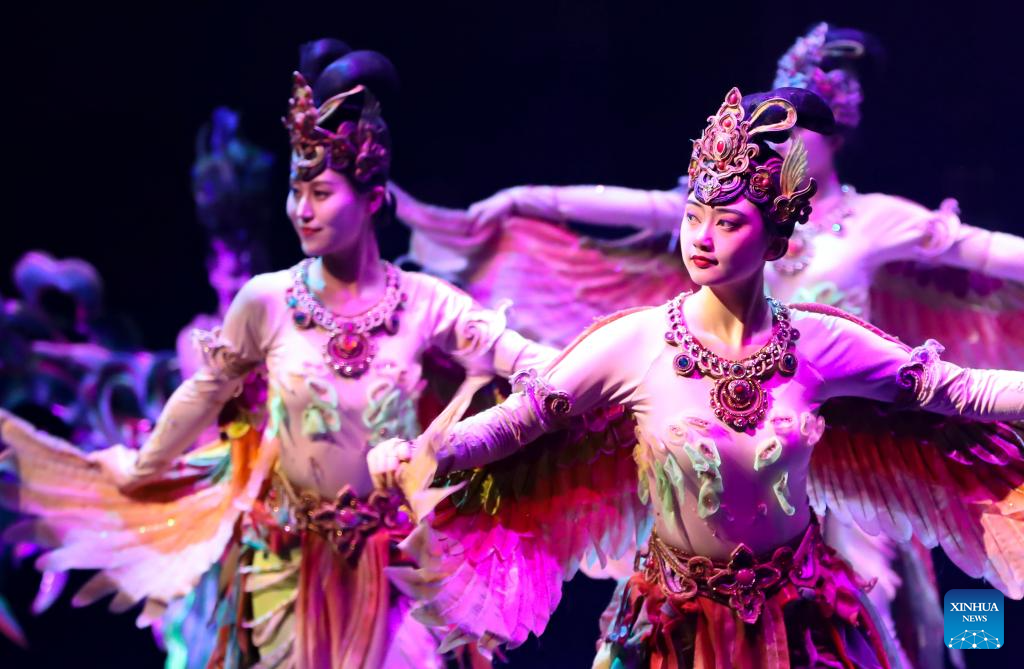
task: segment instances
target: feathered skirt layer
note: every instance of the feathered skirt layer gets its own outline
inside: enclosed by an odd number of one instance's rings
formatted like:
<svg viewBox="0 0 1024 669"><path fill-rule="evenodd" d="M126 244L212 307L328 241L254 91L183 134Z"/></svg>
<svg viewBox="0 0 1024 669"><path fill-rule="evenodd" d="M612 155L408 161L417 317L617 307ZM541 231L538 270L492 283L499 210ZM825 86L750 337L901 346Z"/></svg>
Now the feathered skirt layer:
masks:
<svg viewBox="0 0 1024 669"><path fill-rule="evenodd" d="M333 501L295 493L283 478L274 474L270 487L241 521L237 546L230 546L221 562L204 577L197 591L184 600L169 619L168 647L186 649L171 666L195 668L249 666L261 669L440 668L445 665L437 652L439 639L410 616L410 601L392 588L385 574L385 567L410 564L396 546L412 528L399 492L378 492L360 498L346 487ZM197 597L205 582L218 582L220 593L213 597ZM202 655L203 640L216 639L212 648Z"/></svg>
<svg viewBox="0 0 1024 669"><path fill-rule="evenodd" d="M376 492L362 498L345 489L332 501L294 493L275 471L279 443L243 421L226 426L226 440L191 453L160 478L134 493L120 491L111 472L131 465L137 453L119 446L88 454L13 417L4 424L3 439L12 451L15 477L0 481L0 503L27 516L5 533L5 541L35 545L43 552L36 564L40 570L58 572L79 569L98 570L72 601L83 606L113 594L109 609L120 613L145 600L138 624L161 626L168 649L168 667L291 667L297 669L442 668L437 639L409 615L410 601L389 584L384 568L407 563L396 547L412 527L398 493Z"/></svg>

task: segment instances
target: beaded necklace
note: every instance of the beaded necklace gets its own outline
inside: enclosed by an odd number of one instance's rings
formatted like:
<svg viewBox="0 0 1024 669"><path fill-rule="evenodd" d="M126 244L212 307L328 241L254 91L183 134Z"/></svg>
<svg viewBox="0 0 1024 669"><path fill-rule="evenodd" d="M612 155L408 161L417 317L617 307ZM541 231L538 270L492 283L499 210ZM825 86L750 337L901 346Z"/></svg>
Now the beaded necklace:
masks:
<svg viewBox="0 0 1024 669"><path fill-rule="evenodd" d="M316 325L330 333L330 337L324 346L323 355L326 364L342 377L355 378L366 372L379 349L372 338L376 330L382 329L392 336L399 328L398 311L407 302L408 296L401 291L399 270L391 264L383 261L386 277L385 293L381 300L362 315L351 318L342 317L328 310L310 290L308 282L308 271L315 258L307 258L292 269L293 284L286 292L286 303L292 311L293 321L298 328L306 329Z"/></svg>
<svg viewBox="0 0 1024 669"><path fill-rule="evenodd" d="M760 350L742 360L734 361L722 358L705 347L686 328L683 313L683 302L690 293L684 293L673 299L668 306L669 329L664 336L669 345L683 349L673 358L673 368L678 375L689 378L696 371L714 381L710 399L710 405L716 417L735 430L742 431L759 424L764 417L767 407L767 393L761 384L777 371L782 375L791 376L795 373L798 360L792 349L799 338L799 331L791 327L787 307L773 298L767 298L772 312L774 324L772 337Z"/></svg>

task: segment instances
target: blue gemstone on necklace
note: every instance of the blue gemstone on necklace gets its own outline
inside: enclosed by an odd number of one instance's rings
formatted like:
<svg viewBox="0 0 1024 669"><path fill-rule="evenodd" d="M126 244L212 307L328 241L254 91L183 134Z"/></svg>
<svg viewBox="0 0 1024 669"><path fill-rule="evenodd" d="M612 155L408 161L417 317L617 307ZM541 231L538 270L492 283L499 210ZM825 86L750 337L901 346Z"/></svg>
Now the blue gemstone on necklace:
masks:
<svg viewBox="0 0 1024 669"><path fill-rule="evenodd" d="M795 354L788 352L781 357L779 364L779 368L780 372L786 375L792 375L795 371L798 363Z"/></svg>
<svg viewBox="0 0 1024 669"><path fill-rule="evenodd" d="M695 366L695 363L693 358L686 354L679 354L674 359L674 365L678 374L683 375L689 375L693 370Z"/></svg>

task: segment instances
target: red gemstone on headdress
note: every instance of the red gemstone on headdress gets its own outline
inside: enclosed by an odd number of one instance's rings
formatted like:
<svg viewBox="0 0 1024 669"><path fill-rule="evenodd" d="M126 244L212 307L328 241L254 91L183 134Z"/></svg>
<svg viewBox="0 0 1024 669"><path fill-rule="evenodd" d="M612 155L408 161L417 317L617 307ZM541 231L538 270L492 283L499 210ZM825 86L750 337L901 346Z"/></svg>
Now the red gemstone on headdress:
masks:
<svg viewBox="0 0 1024 669"><path fill-rule="evenodd" d="M716 152L721 153L725 153L726 146L724 140L720 139L716 141L715 148Z"/></svg>
<svg viewBox="0 0 1024 669"><path fill-rule="evenodd" d="M739 585L746 588L752 586L755 580L755 575L754 571L748 568L742 568L736 574L736 580Z"/></svg>
<svg viewBox="0 0 1024 669"><path fill-rule="evenodd" d="M359 519L358 513L354 510L350 508L344 508L337 512L337 518L339 525L348 528L354 526Z"/></svg>
<svg viewBox="0 0 1024 669"><path fill-rule="evenodd" d="M717 170L721 171L725 170L728 164L726 160L721 160L716 163Z"/></svg>

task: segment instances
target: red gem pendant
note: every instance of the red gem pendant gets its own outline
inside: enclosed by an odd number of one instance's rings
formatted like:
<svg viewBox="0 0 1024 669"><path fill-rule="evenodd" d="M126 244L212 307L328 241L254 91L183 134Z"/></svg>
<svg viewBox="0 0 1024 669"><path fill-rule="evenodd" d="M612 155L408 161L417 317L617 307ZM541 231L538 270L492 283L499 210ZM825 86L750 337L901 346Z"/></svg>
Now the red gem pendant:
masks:
<svg viewBox="0 0 1024 669"><path fill-rule="evenodd" d="M715 415L735 430L742 431L757 425L766 413L767 396L760 383L756 378L722 378L717 380L711 392L711 405Z"/></svg>
<svg viewBox="0 0 1024 669"><path fill-rule="evenodd" d="M333 334L325 346L324 353L325 362L340 375L349 378L357 377L361 375L367 370L375 352L375 347L366 335L349 330L344 330Z"/></svg>

